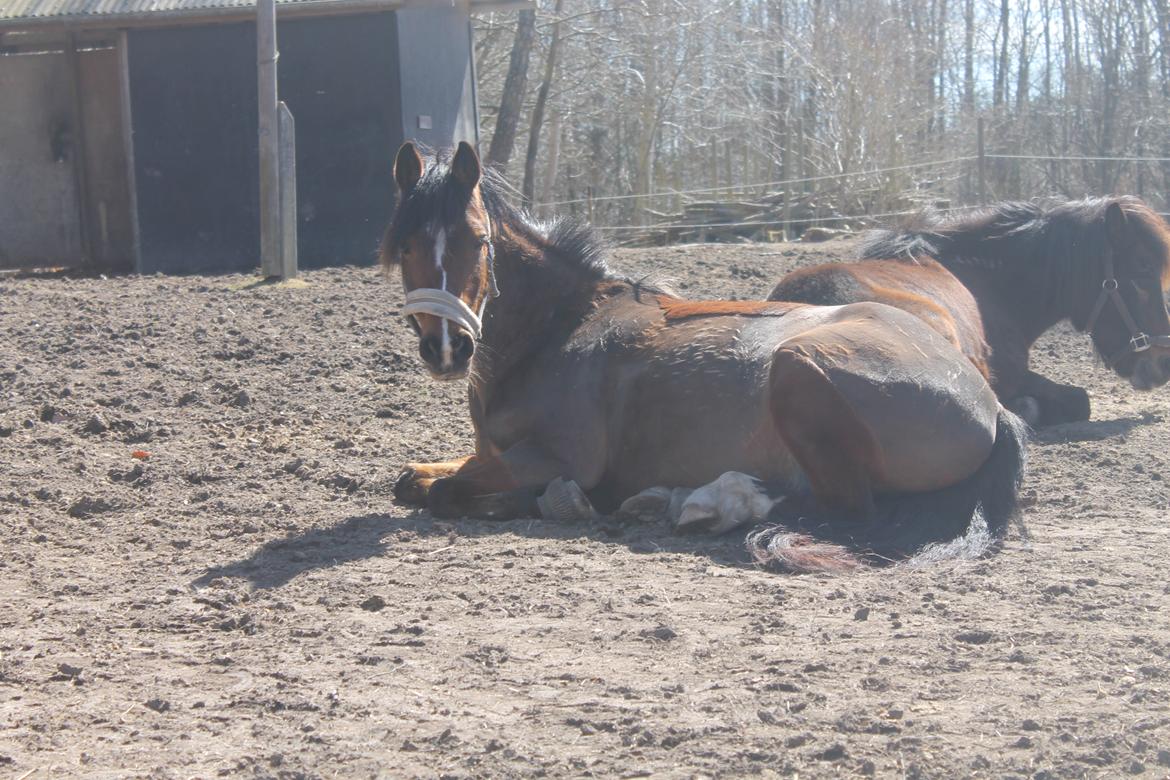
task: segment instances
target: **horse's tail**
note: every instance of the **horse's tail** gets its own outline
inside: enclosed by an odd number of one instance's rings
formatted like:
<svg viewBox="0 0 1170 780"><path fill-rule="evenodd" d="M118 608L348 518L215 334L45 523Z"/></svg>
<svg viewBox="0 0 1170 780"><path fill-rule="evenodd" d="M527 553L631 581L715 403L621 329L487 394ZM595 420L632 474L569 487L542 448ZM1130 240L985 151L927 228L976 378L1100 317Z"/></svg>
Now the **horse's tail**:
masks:
<svg viewBox="0 0 1170 780"><path fill-rule="evenodd" d="M1024 473L1028 427L1018 416L1000 406L997 414L995 442L989 456L974 474L953 486L932 492L879 497L874 512L863 521L836 518L817 511L804 513L782 501L776 509L784 524L752 532L747 539L748 550L758 563L786 570L807 571L844 571L868 564L895 563L912 565L950 559L976 559L996 549L1019 512L1019 489Z"/></svg>

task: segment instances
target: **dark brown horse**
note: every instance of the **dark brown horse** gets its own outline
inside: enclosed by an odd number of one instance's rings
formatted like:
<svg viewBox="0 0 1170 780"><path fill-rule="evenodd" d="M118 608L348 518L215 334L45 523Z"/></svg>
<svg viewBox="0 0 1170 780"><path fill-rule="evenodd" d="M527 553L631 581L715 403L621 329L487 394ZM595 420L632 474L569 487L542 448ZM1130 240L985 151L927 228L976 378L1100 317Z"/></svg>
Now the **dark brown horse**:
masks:
<svg viewBox="0 0 1170 780"><path fill-rule="evenodd" d="M1088 334L1105 363L1139 390L1149 390L1170 380L1170 324L1163 295L1170 284L1170 233L1162 219L1137 198L1117 197L1043 205L1035 202L999 204L952 220L922 217L902 230L876 232L862 248L862 263L821 265L797 270L782 278L768 299L830 305L876 300L918 314L960 348L988 377L1000 400L1037 426L1089 419L1089 396L1082 388L1058 384L1029 369L1029 351L1043 332L1064 320Z"/></svg>
<svg viewBox="0 0 1170 780"><path fill-rule="evenodd" d="M555 478L573 479L603 509L654 486L698 487L729 471L745 472L794 498L782 529L754 538L759 558L802 568L837 567L840 549L799 542L798 528L875 556L907 557L929 543L965 538L959 545L933 546L931 554L969 554L987 549L1014 514L1023 454L1022 425L999 405L985 380L963 355L919 319L878 303L826 308L762 302L690 302L608 272L592 230L568 221L537 225L505 203L495 175L482 171L473 148L463 143L450 159L424 159L408 142L394 163L400 202L382 245L384 265L400 268L407 295L405 311L419 337L420 357L437 380L469 378L469 401L476 453L447 462L408 465L395 488L398 500L427 505L436 516L518 517L537 512L536 499ZM976 534L980 505L990 533Z"/></svg>

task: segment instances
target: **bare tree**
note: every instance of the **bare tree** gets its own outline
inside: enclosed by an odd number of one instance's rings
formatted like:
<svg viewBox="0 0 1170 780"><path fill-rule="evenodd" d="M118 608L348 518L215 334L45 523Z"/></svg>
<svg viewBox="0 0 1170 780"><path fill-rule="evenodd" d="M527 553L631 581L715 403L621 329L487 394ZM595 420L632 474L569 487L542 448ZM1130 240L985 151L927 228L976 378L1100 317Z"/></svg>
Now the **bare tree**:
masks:
<svg viewBox="0 0 1170 780"><path fill-rule="evenodd" d="M500 104L487 161L502 170L506 169L513 151L517 130L521 117L521 108L526 88L530 56L535 32L535 10L527 9L518 13L515 34L510 56L510 61L501 96Z"/></svg>

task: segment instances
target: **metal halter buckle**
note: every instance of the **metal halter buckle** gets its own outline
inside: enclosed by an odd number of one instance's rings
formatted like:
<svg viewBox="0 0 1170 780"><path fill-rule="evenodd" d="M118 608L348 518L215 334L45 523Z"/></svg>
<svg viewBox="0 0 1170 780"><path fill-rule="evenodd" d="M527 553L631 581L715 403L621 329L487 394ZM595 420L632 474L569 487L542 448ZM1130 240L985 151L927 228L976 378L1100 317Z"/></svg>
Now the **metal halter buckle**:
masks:
<svg viewBox="0 0 1170 780"><path fill-rule="evenodd" d="M1106 291L1116 291L1119 287L1119 281L1115 278L1106 278L1102 283L1102 289Z"/></svg>
<svg viewBox="0 0 1170 780"><path fill-rule="evenodd" d="M1131 338L1130 343L1133 353L1139 353L1145 351L1151 348L1151 339L1146 333L1137 333Z"/></svg>

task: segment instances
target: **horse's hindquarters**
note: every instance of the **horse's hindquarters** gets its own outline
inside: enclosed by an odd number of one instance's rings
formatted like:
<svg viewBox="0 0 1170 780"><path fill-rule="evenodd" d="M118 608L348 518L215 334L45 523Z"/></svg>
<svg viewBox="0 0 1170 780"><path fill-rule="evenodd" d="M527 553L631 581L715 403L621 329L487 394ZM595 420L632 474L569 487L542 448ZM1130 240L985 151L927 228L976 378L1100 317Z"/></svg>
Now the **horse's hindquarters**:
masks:
<svg viewBox="0 0 1170 780"><path fill-rule="evenodd" d="M996 397L978 371L964 356L920 320L904 312L873 303L839 308L831 320L788 339L776 350L773 393L785 403L773 411L783 432L786 416L796 416L788 423L807 440L831 431L831 439L818 446L836 448L837 454L808 456L794 445L794 453L807 471L826 467L846 472L853 468L865 470L869 488L876 492L923 492L948 487L972 475L987 458L995 441ZM810 482L833 476L836 490L843 490L849 476L809 474ZM813 465L819 457L825 465Z"/></svg>

